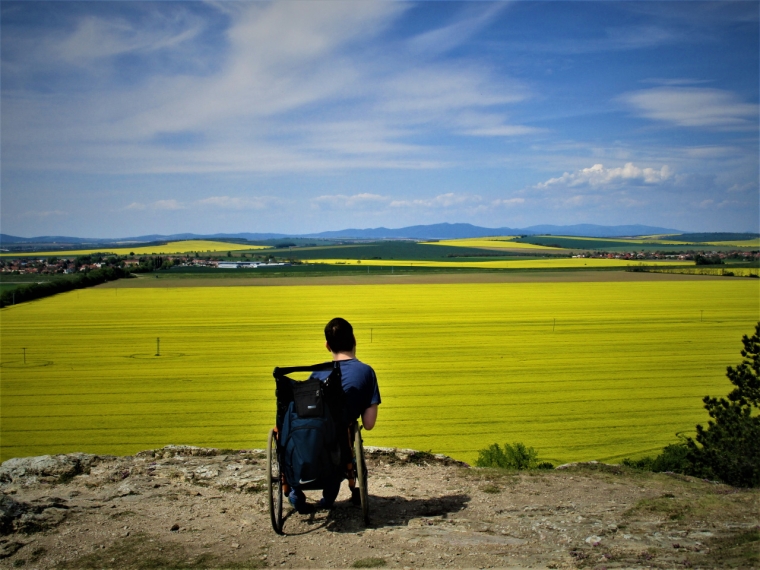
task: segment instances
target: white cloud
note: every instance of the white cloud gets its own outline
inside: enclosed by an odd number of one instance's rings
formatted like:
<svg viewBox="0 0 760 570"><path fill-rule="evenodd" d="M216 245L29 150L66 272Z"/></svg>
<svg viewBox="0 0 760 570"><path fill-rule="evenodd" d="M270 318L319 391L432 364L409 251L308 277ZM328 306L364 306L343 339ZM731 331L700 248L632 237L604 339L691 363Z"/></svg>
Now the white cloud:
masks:
<svg viewBox="0 0 760 570"><path fill-rule="evenodd" d="M667 122L686 127L700 127L731 130L736 129L757 129L758 108L756 104L744 103L732 92L713 88L683 87L668 86L655 88L623 94L620 99L636 109L643 117Z"/></svg>
<svg viewBox="0 0 760 570"><path fill-rule="evenodd" d="M613 168L606 168L601 164L596 164L589 168L585 168L572 173L565 172L562 176L550 179L534 186L538 189L547 189L553 187L572 187L581 186L600 187L614 186L622 183L657 184L667 180L673 175L667 164L659 169L649 167L645 168L636 167L633 163L626 163L623 167Z"/></svg>
<svg viewBox="0 0 760 570"><path fill-rule="evenodd" d="M124 210L128 210L141 211L146 209L146 205L142 203L137 202L133 202L124 208Z"/></svg>

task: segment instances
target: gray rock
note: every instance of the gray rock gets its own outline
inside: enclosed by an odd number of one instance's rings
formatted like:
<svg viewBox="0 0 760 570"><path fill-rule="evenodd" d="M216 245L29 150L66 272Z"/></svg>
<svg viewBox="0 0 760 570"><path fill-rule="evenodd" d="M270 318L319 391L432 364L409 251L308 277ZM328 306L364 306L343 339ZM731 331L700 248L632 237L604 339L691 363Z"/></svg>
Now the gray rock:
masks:
<svg viewBox="0 0 760 570"><path fill-rule="evenodd" d="M28 534L41 531L58 525L64 520L67 514L68 507L65 500L55 497L47 497L31 503L16 500L9 496L5 495L0 497L0 535L6 535L15 532L22 532Z"/></svg>
<svg viewBox="0 0 760 570"><path fill-rule="evenodd" d="M0 465L0 482L7 483L22 483L26 480L35 481L40 477L53 477L63 482L79 474L89 472L91 466L101 458L96 455L81 453L74 453L65 455L47 455L32 457L11 458Z"/></svg>

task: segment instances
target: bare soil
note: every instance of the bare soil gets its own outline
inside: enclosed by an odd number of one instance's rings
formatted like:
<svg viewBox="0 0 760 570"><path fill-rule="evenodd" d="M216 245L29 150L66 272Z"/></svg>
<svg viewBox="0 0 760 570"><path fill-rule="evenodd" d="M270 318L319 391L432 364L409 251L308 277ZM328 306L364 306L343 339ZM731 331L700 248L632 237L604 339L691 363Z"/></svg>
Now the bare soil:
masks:
<svg viewBox="0 0 760 570"><path fill-rule="evenodd" d="M99 288L150 288L195 287L266 286L300 285L363 285L386 284L447 284L470 283L535 283L558 282L627 282L660 281L726 280L726 277L716 276L616 271L515 271L511 272L495 273L442 273L420 274L334 276L254 277L239 276L209 277L195 274L171 275L160 275L157 280L153 274L132 279L122 279L95 286Z"/></svg>
<svg viewBox="0 0 760 570"><path fill-rule="evenodd" d="M0 568L317 568L321 567L590 568L757 568L760 564L760 493L677 475L643 473L616 466L588 463L545 471L513 472L472 468L445 457L406 450L368 448L371 524L365 529L359 509L350 503L345 485L334 508L300 516L286 506L285 535L276 535L271 527L265 481L267 459L261 450L234 451L171 446L129 457L107 457L77 454L8 460L0 468ZM309 492L309 500L315 503L320 492Z"/></svg>

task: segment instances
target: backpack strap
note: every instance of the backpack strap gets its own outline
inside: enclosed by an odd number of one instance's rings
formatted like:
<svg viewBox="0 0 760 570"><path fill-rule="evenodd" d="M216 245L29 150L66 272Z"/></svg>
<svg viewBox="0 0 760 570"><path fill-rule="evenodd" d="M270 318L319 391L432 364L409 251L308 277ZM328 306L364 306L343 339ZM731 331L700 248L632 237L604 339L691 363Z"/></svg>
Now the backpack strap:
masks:
<svg viewBox="0 0 760 570"><path fill-rule="evenodd" d="M275 379L281 378L288 374L295 372L310 372L332 370L337 366L337 361L329 361L326 362L308 366L276 367L273 372L273 375Z"/></svg>
<svg viewBox="0 0 760 570"><path fill-rule="evenodd" d="M277 404L276 425L280 428L290 403L294 401L293 385L299 383L286 375L295 372L333 371L325 384L325 389L327 393L327 402L335 418L337 411L343 404L339 361L330 361L307 366L276 367L273 372L276 384L275 392Z"/></svg>

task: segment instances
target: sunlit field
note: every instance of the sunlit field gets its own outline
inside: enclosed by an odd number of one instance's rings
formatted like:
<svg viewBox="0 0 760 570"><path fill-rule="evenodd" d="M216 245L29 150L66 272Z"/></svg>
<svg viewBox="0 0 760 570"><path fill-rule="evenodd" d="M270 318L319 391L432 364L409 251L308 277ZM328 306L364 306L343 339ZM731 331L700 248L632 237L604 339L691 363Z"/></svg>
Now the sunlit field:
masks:
<svg viewBox="0 0 760 570"><path fill-rule="evenodd" d="M709 242L708 241L709 245L724 246L730 246L746 248L760 248L760 238L754 238L756 239L745 240L723 241Z"/></svg>
<svg viewBox="0 0 760 570"><path fill-rule="evenodd" d="M76 250L39 252L19 254L18 252L0 254L7 257L17 257L21 255L45 257L46 256L61 256L84 255L95 253L107 253L117 255L151 255L176 254L237 251L244 251L265 249L269 246L247 245L225 242L201 240L186 240L157 245L115 248L111 247Z"/></svg>
<svg viewBox="0 0 760 570"><path fill-rule="evenodd" d="M668 260L663 262L650 260L635 260L596 258L581 258L561 257L554 258L461 261L417 260L370 259L359 260L343 259L317 259L309 260L308 263L318 263L336 265L345 265L415 267L505 269L567 269L606 268L636 266L655 266L659 265L676 266L695 266L693 261L678 261Z"/></svg>
<svg viewBox="0 0 760 570"><path fill-rule="evenodd" d="M468 238L449 240L441 240L434 242L422 242L426 245L452 246L459 247L468 247L500 250L498 249L511 250L540 250L561 253L567 251L562 248L538 245L512 241L518 236L501 236L503 237L483 238Z"/></svg>
<svg viewBox="0 0 760 570"><path fill-rule="evenodd" d="M539 449L542 458L556 462L593 459L612 461L654 452L707 419L700 398L729 392L724 368L740 362L741 335L751 332L760 315L760 289L756 280L725 279L670 282L540 283L119 289L87 289L2 309L0 367L2 458L68 452L127 454L172 443L234 448L261 448L275 417L274 383L270 372L276 366L317 363L328 358L321 329L332 316L344 316L356 326L359 357L376 367L383 400L376 429L366 434L367 445L407 447L444 453L473 462L479 449L495 442L521 442Z"/></svg>

